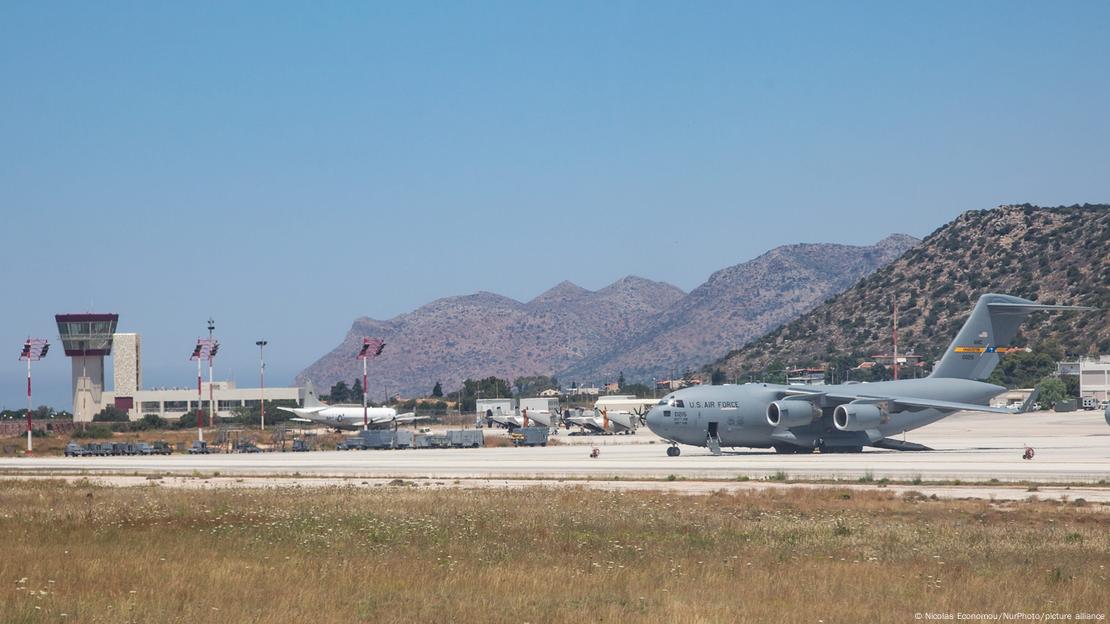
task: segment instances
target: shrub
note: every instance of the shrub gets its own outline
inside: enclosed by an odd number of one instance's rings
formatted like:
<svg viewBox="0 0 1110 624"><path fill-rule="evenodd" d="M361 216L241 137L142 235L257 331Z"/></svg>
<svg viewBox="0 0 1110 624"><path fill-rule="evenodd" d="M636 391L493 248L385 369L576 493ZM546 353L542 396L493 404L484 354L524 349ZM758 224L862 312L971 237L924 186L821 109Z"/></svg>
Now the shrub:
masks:
<svg viewBox="0 0 1110 624"><path fill-rule="evenodd" d="M109 405L92 417L93 422L127 422L130 420L126 412L120 410L113 405Z"/></svg>
<svg viewBox="0 0 1110 624"><path fill-rule="evenodd" d="M142 430L155 429L164 429L168 426L168 422L156 414L147 414L142 417L143 418L135 423L134 422L135 428Z"/></svg>
<svg viewBox="0 0 1110 624"><path fill-rule="evenodd" d="M71 437L77 439L88 439L111 438L113 434L109 427L102 425L93 425L83 429L81 429L74 431Z"/></svg>

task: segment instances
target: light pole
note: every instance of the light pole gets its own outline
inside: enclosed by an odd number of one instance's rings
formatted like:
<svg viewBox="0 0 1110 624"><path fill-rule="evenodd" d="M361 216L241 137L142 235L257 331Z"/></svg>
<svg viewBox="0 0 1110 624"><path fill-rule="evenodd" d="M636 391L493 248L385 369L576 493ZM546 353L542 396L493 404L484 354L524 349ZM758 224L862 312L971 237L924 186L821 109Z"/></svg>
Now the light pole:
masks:
<svg viewBox="0 0 1110 624"><path fill-rule="evenodd" d="M27 451L29 455L32 451L32 386L31 365L32 361L36 361L45 357L49 349L49 343L45 339L29 338L24 343L19 359L27 361L27 399L28 403L26 416L27 426Z"/></svg>
<svg viewBox="0 0 1110 624"><path fill-rule="evenodd" d="M209 388L209 406L210 410L209 417L209 427L213 426L217 408L214 399L213 376L213 360L220 344L213 339L214 323L213 319L210 317L207 322L209 335L208 342L208 356Z"/></svg>
<svg viewBox="0 0 1110 624"><path fill-rule="evenodd" d="M384 349L385 344L382 339L364 337L362 346L355 358L362 361L363 375L362 399L364 411L364 430L368 430L368 405L367 401L368 393L367 381L368 377L367 368L367 361L380 355Z"/></svg>
<svg viewBox="0 0 1110 624"><path fill-rule="evenodd" d="M260 348L260 403L261 425L261 430L264 430L265 424L264 385L264 373L265 367L263 349L269 343L265 340L260 340L255 343Z"/></svg>

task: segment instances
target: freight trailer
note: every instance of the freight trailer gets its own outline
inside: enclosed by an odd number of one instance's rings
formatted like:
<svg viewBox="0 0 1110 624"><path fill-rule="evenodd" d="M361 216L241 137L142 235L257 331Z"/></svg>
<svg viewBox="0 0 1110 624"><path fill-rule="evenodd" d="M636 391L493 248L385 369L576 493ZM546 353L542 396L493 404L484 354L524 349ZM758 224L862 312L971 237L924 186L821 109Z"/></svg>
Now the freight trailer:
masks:
<svg viewBox="0 0 1110 624"><path fill-rule="evenodd" d="M450 446L457 448L476 448L484 446L484 435L482 430L473 429L467 430L453 430L447 431L447 436Z"/></svg>

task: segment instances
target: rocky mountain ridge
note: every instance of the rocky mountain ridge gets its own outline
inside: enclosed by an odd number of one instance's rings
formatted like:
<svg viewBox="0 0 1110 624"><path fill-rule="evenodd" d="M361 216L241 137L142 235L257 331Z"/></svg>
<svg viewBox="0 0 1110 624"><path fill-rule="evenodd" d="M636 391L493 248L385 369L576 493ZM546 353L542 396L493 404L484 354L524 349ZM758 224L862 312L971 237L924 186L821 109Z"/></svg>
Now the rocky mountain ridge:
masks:
<svg viewBox="0 0 1110 624"><path fill-rule="evenodd" d="M384 355L373 362L369 388L372 398L392 394L425 395L438 380L447 389L457 388L465 378L559 375L565 382L600 383L615 379L622 370L628 379L649 379L699 365L802 314L869 273L894 260L918 241L906 235L893 235L872 246L805 244L778 247L752 260L715 272L706 282L688 294L671 285L630 275L594 292L564 281L525 303L489 292L439 299L410 312L385 321L357 318L339 345L299 374L296 383L312 380L320 389L353 377L352 357L364 336L381 337L389 344Z"/></svg>
<svg viewBox="0 0 1110 624"><path fill-rule="evenodd" d="M775 368L830 363L844 368L872 354L890 353L893 305L899 309L899 341L901 353L914 352L931 364L944 352L980 295L989 292L1010 294L1041 302L1095 306L1099 311L1081 313L1035 314L1026 322L1013 346L1045 345L1065 357L1110 352L1110 204L1044 208L1023 204L966 212L927 236L920 245L799 318L703 368L705 377L715 370L729 379L759 378Z"/></svg>

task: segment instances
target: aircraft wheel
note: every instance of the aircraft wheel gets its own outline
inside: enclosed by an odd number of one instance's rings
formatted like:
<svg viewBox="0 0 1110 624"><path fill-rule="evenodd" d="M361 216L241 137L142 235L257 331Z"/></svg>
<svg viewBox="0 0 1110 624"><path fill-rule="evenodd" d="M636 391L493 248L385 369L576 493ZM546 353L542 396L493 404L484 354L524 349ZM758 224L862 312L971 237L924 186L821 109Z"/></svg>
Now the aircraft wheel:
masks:
<svg viewBox="0 0 1110 624"><path fill-rule="evenodd" d="M668 447L666 452L668 457L676 457L680 455L681 451L679 447L675 446L670 446L672 447Z"/></svg>

